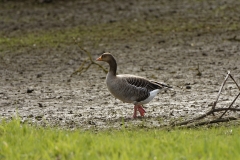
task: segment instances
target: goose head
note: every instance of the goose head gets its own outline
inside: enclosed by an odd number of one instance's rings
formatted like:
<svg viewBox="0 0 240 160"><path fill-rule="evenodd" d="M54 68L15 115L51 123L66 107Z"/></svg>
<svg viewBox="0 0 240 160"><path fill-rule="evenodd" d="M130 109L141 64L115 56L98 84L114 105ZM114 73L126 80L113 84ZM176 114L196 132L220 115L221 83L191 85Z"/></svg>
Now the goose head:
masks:
<svg viewBox="0 0 240 160"><path fill-rule="evenodd" d="M113 74L111 75L116 75L117 65L115 58L111 55L113 54L107 53L103 53L100 57L95 60L99 61L103 61L108 63L110 67L109 70L110 75Z"/></svg>
<svg viewBox="0 0 240 160"><path fill-rule="evenodd" d="M104 61L108 63L111 63L111 61L114 61L114 57L109 53L103 53L100 57L95 60L100 61Z"/></svg>

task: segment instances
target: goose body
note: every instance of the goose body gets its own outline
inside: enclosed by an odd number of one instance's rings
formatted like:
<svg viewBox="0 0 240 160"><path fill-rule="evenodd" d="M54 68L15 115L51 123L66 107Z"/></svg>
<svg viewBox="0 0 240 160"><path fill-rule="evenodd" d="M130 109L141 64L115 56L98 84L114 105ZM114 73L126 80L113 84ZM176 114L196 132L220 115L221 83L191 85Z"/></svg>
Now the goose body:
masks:
<svg viewBox="0 0 240 160"><path fill-rule="evenodd" d="M167 88L171 88L171 87L163 83L158 82L146 79L142 77L126 74L120 75L116 75L117 65L115 58L109 53L104 53L96 60L99 61L103 61L108 62L110 66L109 71L106 77L106 81L107 87L111 94L116 98L124 102L129 103L133 103L134 105L134 113L133 117L136 118L137 112L138 111L140 112L141 116L144 116L145 111L142 107L142 105L147 103L151 101L160 91L162 89Z"/></svg>

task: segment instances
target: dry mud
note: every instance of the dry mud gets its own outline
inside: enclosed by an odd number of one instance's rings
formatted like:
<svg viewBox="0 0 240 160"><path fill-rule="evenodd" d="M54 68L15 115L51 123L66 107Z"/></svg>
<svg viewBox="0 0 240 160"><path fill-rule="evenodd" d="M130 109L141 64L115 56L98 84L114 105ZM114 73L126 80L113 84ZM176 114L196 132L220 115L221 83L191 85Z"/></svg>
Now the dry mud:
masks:
<svg viewBox="0 0 240 160"><path fill-rule="evenodd" d="M93 128L100 129L112 127L117 128L122 127L123 123L127 126L159 127L167 125L174 120L178 121L191 118L203 114L211 108L211 103L215 100L221 84L229 69L238 83L240 82L240 33L238 24L240 20L240 2L232 0L204 1L173 0L169 1L139 1L55 1L45 4L40 4L27 1L19 2L0 2L1 6L0 16L4 19L0 22L1 36L15 36L40 31L71 28L80 25L90 26L94 25L120 22L125 19L136 21L147 21L149 17L153 17L164 23L181 27L186 23L197 27L189 30L187 28L181 31L174 30L145 35L136 39L132 37L121 39L110 39L106 42L93 45L86 43L84 48L90 51L95 60L103 51L111 52L118 61L118 73L133 74L164 82L174 87L174 91L161 92L152 102L144 106L147 112L144 118L131 119L133 112L133 105L124 103L111 96L105 85L105 73L95 66L91 66L87 71L79 75L70 76L83 62L87 56L77 46L72 44L56 47L37 47L31 46L20 49L13 48L1 51L0 66L0 114L2 118L12 119L16 114L21 117L22 122L43 125L59 126L69 128L82 128L86 129ZM238 93L237 87L229 79L219 100L218 107L228 106ZM239 112L229 113L235 117L239 117ZM239 98L234 106L239 105ZM108 68L107 64L99 63ZM199 29L198 24L203 26Z"/></svg>

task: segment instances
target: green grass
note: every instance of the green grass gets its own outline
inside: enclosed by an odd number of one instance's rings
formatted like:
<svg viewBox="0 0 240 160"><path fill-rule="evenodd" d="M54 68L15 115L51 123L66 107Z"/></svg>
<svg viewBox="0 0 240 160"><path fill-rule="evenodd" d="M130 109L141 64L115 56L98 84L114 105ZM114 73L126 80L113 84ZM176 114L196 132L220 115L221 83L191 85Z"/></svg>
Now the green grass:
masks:
<svg viewBox="0 0 240 160"><path fill-rule="evenodd" d="M164 25L160 25L160 21L153 20L145 22L124 21L113 23L105 23L89 26L84 26L84 25L76 27L70 28L54 29L46 31L44 30L23 33L19 33L11 35L11 34L7 35L0 32L0 46L4 49L34 46L37 47L54 47L60 45L68 45L74 43L73 37L77 39L82 43L88 42L95 43L103 42L108 43L113 40L122 40L129 39L130 36L134 40L142 36L157 33L164 30L164 32L172 30L174 28Z"/></svg>
<svg viewBox="0 0 240 160"><path fill-rule="evenodd" d="M167 34L173 32L193 32L201 30L205 32L209 32L209 28L216 30L220 28L229 28L235 30L239 29L239 23L237 22L230 25L226 24L226 26L218 25L213 24L199 21L200 22L193 21L187 22L180 18L176 21L171 21L167 20L163 22L155 18L144 21L125 20L113 23L105 23L89 26L80 26L71 28L53 29L48 31L44 30L30 32L26 32L13 34L7 34L0 32L0 51L17 49L27 47L56 47L60 45L66 45L74 44L73 38L76 38L83 45L86 43L90 43L94 45L101 43L107 44L114 40L120 41L123 40L131 40L135 41L141 37L150 35L152 36L160 34Z"/></svg>
<svg viewBox="0 0 240 160"><path fill-rule="evenodd" d="M123 160L132 159L198 159L240 159L240 141L239 137L240 133L240 127L238 126L214 128L186 129L173 129L169 131L165 129L142 129L138 128L115 130L100 131L96 132L92 131L83 131L79 129L72 131L55 128L48 128L32 126L25 124L21 124L19 120L13 120L9 122L2 121L0 124L0 159L32 159L104 159L125 159Z"/></svg>

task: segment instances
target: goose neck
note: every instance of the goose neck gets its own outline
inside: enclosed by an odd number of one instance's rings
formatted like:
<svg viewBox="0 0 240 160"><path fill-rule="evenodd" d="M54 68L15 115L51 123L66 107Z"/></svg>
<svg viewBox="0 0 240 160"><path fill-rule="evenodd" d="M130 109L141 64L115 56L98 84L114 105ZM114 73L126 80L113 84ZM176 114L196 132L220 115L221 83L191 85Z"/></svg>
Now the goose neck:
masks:
<svg viewBox="0 0 240 160"><path fill-rule="evenodd" d="M113 58L109 63L110 68L109 69L109 74L113 74L112 75L116 76L117 66L116 60Z"/></svg>

